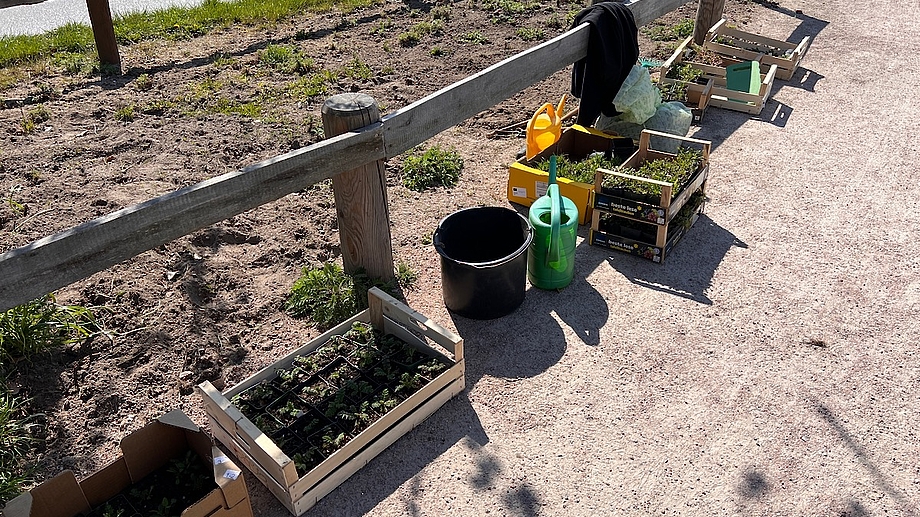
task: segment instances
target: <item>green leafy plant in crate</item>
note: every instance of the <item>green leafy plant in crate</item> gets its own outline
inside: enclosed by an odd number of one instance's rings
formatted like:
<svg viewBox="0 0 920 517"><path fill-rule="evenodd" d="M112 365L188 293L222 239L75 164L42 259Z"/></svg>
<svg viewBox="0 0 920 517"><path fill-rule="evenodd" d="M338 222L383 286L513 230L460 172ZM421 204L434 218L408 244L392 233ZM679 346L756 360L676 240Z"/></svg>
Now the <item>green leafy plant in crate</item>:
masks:
<svg viewBox="0 0 920 517"><path fill-rule="evenodd" d="M623 162L618 157L614 156L607 157L602 153L594 153L579 161L573 161L566 155L561 155L557 156L557 177L571 179L569 180L590 184L594 184L595 173L598 168L612 169L619 165ZM549 159L539 161L535 164L535 168L544 172L549 172Z"/></svg>
<svg viewBox="0 0 920 517"><path fill-rule="evenodd" d="M651 160L645 162L638 169L618 168L619 171L635 176L666 182L672 184L672 198L678 195L682 189L702 164L702 152L693 148L681 147L674 158ZM646 196L653 199L660 199L661 193L661 185L608 174L603 177L602 186L605 192L623 189L639 196Z"/></svg>

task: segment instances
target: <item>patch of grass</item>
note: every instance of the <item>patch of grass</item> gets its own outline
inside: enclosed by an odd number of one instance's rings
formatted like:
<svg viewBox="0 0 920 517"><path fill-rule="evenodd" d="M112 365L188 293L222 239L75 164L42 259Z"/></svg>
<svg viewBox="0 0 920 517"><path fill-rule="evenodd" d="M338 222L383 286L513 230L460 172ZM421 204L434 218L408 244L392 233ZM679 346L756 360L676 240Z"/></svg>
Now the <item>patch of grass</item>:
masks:
<svg viewBox="0 0 920 517"><path fill-rule="evenodd" d="M57 304L54 296L50 294L44 297L10 309L0 315L0 363L6 365L15 359L27 357L46 350L83 340L90 335L95 328L95 320L92 312L83 306L66 306Z"/></svg>
<svg viewBox="0 0 920 517"><path fill-rule="evenodd" d="M153 81L149 74L145 73L141 73L135 80L133 84L134 88L140 91L148 91L153 88Z"/></svg>
<svg viewBox="0 0 920 517"><path fill-rule="evenodd" d="M135 106L132 104L130 104L119 108L115 111L114 116L115 120L126 123L134 120L135 116Z"/></svg>
<svg viewBox="0 0 920 517"><path fill-rule="evenodd" d="M458 152L453 148L447 149L435 145L422 152L416 150L406 156L403 166L403 185L410 190L419 191L442 186L451 187L457 184L463 167L463 161Z"/></svg>
<svg viewBox="0 0 920 517"><path fill-rule="evenodd" d="M263 112L260 104L253 102L235 102L225 98L219 98L215 104L207 109L208 112L215 113L219 113L229 115L237 115L250 118L261 118Z"/></svg>
<svg viewBox="0 0 920 517"><path fill-rule="evenodd" d="M363 62L358 57L354 57L353 60L344 67L343 72L345 76L354 79L358 79L369 80L373 78L374 74L370 66Z"/></svg>
<svg viewBox="0 0 920 517"><path fill-rule="evenodd" d="M694 26L694 20L690 19L685 19L673 25L657 24L652 24L642 28L642 32L650 39L654 41L671 41L682 40L693 34Z"/></svg>
<svg viewBox="0 0 920 517"><path fill-rule="evenodd" d="M460 41L464 43L482 45L490 43L490 41L479 31L471 31L460 37Z"/></svg>
<svg viewBox="0 0 920 517"><path fill-rule="evenodd" d="M55 54L52 60L53 65L69 75L78 76L86 76L98 71L98 62L90 55L83 53L61 52Z"/></svg>
<svg viewBox="0 0 920 517"><path fill-rule="evenodd" d="M21 131L25 134L31 134L42 124L50 120L51 114L49 110L43 105L38 105L25 112L24 111L20 126Z"/></svg>
<svg viewBox="0 0 920 517"><path fill-rule="evenodd" d="M390 19L386 18L377 23L375 28L371 30L371 34L379 36L383 36L392 29L392 23Z"/></svg>
<svg viewBox="0 0 920 517"><path fill-rule="evenodd" d="M0 390L0 502L5 502L18 495L31 480L20 464L22 459L38 440L32 436L36 426L34 413L30 415L26 408L28 401L12 395L4 384Z"/></svg>
<svg viewBox="0 0 920 517"><path fill-rule="evenodd" d="M492 13L491 21L496 24L501 23L509 23L518 19L528 12L532 11L540 6L539 2L534 0L521 1L515 0L484 0L481 5L483 9Z"/></svg>
<svg viewBox="0 0 920 517"><path fill-rule="evenodd" d="M398 38L400 45L405 46L413 46L419 43L425 36L441 34L443 31L443 23L438 19L433 21L426 21L417 23L407 32L400 34Z"/></svg>
<svg viewBox="0 0 920 517"><path fill-rule="evenodd" d="M165 100L155 100L139 108L140 111L146 115L153 115L160 116L175 108L175 103Z"/></svg>
<svg viewBox="0 0 920 517"><path fill-rule="evenodd" d="M419 277L418 273L412 269L408 263L404 261L399 261L395 267L395 276L398 283L401 287L407 290L411 290L415 285Z"/></svg>
<svg viewBox="0 0 920 517"><path fill-rule="evenodd" d="M332 70L323 69L323 70L301 78L289 85L287 89L290 94L298 98L310 98L320 96L328 95L330 91L330 86L338 81L338 74Z"/></svg>
<svg viewBox="0 0 920 517"><path fill-rule="evenodd" d="M539 41L545 39L545 32L543 29L535 28L528 28L522 27L517 29L516 30L516 35L520 38L525 41Z"/></svg>
<svg viewBox="0 0 920 517"><path fill-rule="evenodd" d="M433 8L430 13L431 17L436 20L441 20L446 21L450 19L452 14L451 7L446 5L441 5Z"/></svg>
<svg viewBox="0 0 920 517"><path fill-rule="evenodd" d="M306 74L314 68L315 64L313 59L303 55L299 50L287 45L277 45L273 44L268 46L259 53L259 62L274 69L287 73Z"/></svg>

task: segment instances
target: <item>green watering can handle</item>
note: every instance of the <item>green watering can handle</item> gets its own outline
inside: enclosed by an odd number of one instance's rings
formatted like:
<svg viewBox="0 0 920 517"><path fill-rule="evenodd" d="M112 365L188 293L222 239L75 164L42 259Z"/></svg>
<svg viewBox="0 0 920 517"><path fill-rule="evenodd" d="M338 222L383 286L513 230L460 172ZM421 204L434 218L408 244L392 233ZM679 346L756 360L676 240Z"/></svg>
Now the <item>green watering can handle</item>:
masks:
<svg viewBox="0 0 920 517"><path fill-rule="evenodd" d="M558 184L556 184L556 155L550 156L550 164L548 194L551 200L551 233L550 240L547 252L546 265L555 269L559 269L560 261L559 239L561 220L561 211L562 201L559 192Z"/></svg>

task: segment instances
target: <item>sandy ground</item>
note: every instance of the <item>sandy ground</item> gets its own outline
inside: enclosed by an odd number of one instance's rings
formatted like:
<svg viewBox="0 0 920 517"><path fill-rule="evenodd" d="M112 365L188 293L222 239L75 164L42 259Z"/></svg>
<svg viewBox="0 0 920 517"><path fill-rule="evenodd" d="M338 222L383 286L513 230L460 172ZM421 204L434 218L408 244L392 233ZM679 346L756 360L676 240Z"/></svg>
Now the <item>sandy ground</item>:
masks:
<svg viewBox="0 0 920 517"><path fill-rule="evenodd" d="M919 5L825 1L803 5L806 17L784 19L787 34L816 36L802 68L790 82L777 81L772 99L760 117L712 109L696 136L714 141L707 212L663 266L578 244L575 283L558 294L530 289L521 309L494 322L451 317L441 305L418 309L458 330L466 340L469 388L316 505L309 515L917 515L920 498L920 426L917 416L920 369L915 347L920 337L920 247L912 233L920 225L919 187L913 176L918 152L914 80L920 71L914 43L920 40ZM253 501L259 515L285 515L265 504L265 490L253 481Z"/></svg>

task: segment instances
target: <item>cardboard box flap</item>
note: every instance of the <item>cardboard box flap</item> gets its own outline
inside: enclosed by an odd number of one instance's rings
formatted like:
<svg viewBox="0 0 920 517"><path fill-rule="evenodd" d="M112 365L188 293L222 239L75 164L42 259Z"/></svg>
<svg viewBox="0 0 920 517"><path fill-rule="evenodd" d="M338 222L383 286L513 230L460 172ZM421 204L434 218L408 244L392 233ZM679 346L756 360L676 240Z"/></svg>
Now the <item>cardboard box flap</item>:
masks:
<svg viewBox="0 0 920 517"><path fill-rule="evenodd" d="M9 517L28 517L33 514L49 517L69 517L90 511L91 507L84 494L72 471L66 470L28 492L21 494L7 503L2 515Z"/></svg>
<svg viewBox="0 0 920 517"><path fill-rule="evenodd" d="M244 500L248 497L248 492L241 473L241 469L231 460L218 447L212 447L211 457L213 458L215 481L223 494L226 508L232 508Z"/></svg>
<svg viewBox="0 0 920 517"><path fill-rule="evenodd" d="M187 450L189 445L186 435L189 431L188 425L191 424L197 433L198 429L190 420L172 415L166 422L176 422L178 426L171 423L164 423L158 420L153 422L123 438L120 445L132 482L135 483Z"/></svg>
<svg viewBox="0 0 920 517"><path fill-rule="evenodd" d="M126 463L123 457L120 457L114 461L83 480L80 485L90 506L94 508L100 505L133 483Z"/></svg>
<svg viewBox="0 0 920 517"><path fill-rule="evenodd" d="M181 410L177 409L160 416L157 420L164 424L183 429L196 433L200 431L200 428Z"/></svg>

